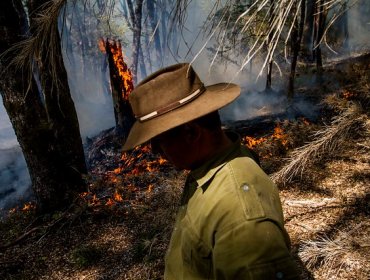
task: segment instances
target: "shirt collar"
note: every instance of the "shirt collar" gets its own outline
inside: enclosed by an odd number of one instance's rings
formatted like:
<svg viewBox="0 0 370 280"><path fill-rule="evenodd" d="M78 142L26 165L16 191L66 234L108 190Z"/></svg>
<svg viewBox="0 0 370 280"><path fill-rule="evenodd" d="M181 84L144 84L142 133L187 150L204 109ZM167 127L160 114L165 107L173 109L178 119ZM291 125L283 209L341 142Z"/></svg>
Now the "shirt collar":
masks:
<svg viewBox="0 0 370 280"><path fill-rule="evenodd" d="M197 182L197 188L201 187L214 177L217 172L230 160L242 154L240 138L238 134L234 132L226 132L227 136L232 140L232 145L227 149L215 155L198 168L194 170L189 173L189 180Z"/></svg>

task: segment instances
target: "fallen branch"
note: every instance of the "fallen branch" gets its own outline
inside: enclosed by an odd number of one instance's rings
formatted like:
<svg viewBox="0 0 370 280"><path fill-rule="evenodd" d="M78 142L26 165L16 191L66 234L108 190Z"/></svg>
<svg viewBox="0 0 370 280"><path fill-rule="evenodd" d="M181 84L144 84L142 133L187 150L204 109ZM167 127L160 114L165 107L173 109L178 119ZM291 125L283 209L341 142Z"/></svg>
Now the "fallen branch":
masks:
<svg viewBox="0 0 370 280"><path fill-rule="evenodd" d="M42 227L35 227L30 230L26 232L13 241L5 245L1 246L0 247L0 251L4 250L8 248L16 245L26 238L34 232L39 230Z"/></svg>
<svg viewBox="0 0 370 280"><path fill-rule="evenodd" d="M297 201L285 201L284 204L285 204L292 207L298 207L311 208L315 208L327 206L337 206L341 204L341 203L338 199L334 198L324 198L320 201L307 200Z"/></svg>

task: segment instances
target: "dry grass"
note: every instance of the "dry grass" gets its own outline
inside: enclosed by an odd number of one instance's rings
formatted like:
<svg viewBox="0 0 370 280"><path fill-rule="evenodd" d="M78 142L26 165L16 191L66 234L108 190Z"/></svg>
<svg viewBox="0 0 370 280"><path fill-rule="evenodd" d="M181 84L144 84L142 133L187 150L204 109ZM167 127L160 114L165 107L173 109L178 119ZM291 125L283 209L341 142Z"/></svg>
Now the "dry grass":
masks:
<svg viewBox="0 0 370 280"><path fill-rule="evenodd" d="M272 175L273 182L274 181L281 184L285 184L291 182L295 177L300 176L302 177L304 170L321 158L323 155L332 153L342 142L347 141L349 137L351 137L365 126L367 118L360 105L353 104L346 109L343 113L333 119L332 124L314 133L314 141L311 141L305 145L294 150L291 154L287 164L277 172Z"/></svg>
<svg viewBox="0 0 370 280"><path fill-rule="evenodd" d="M359 224L347 232L339 231L334 238L323 236L314 240L303 241L299 251L299 255L301 259L306 265L308 269L313 270L318 267L324 267L325 271L322 276L328 279L338 279L339 273L343 270L351 271L355 275L356 271L360 271L363 276L370 277L370 265L367 259L370 257L369 250L370 244L368 239L369 235L360 235L359 232L365 232L369 233L370 229L370 225L368 221ZM362 254L366 250L368 254Z"/></svg>

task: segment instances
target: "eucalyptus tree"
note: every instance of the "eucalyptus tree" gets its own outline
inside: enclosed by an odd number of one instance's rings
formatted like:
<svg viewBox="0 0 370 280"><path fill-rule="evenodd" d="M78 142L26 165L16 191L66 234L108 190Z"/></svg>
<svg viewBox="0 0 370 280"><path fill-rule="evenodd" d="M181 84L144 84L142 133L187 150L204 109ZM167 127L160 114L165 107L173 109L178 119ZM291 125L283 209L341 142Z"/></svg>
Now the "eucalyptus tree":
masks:
<svg viewBox="0 0 370 280"><path fill-rule="evenodd" d="M21 0L5 0L0 2L0 53L2 54L0 64L0 90L3 98L3 102L12 124L26 160L38 208L42 213L63 207L72 201L78 192L85 190L83 176L86 172L86 168L83 149L75 107L69 91L67 76L62 59L58 21L59 13L65 1L25 1L28 6L24 6Z"/></svg>

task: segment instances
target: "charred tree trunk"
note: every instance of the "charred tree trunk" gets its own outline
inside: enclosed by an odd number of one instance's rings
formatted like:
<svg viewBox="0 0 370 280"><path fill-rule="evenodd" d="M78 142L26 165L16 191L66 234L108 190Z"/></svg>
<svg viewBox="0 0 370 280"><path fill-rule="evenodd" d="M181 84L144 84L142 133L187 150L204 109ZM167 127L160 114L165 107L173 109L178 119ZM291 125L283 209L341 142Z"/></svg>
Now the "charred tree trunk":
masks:
<svg viewBox="0 0 370 280"><path fill-rule="evenodd" d="M127 80L125 81L128 77L123 77L121 72L127 72L128 75L131 75L129 70L125 62L123 61L121 45L120 42L110 42L107 38L106 43L106 52L108 57L108 61L110 74L111 86L113 103L116 125L116 135L124 141L126 140L129 132L135 120L131 107L128 100L128 96L133 88L132 81ZM126 89L125 84L127 87Z"/></svg>
<svg viewBox="0 0 370 280"><path fill-rule="evenodd" d="M291 65L291 69L289 79L288 94L288 98L293 98L294 92L294 85L296 69L298 57L300 50L303 33L305 19L306 7L306 0L301 0L301 14L299 22L298 27L295 27L294 33L294 37L292 34L292 41L293 55Z"/></svg>
<svg viewBox="0 0 370 280"><path fill-rule="evenodd" d="M82 145L77 117L67 84L67 78L60 52L59 68L62 82L58 91L52 86L51 75L46 57L41 57L44 67L39 69L44 99L42 99L34 79L26 80L30 69L18 69L10 65L10 58L17 54L11 51L0 63L0 70L2 74L0 81L0 88L3 98L4 105L11 121L26 160L32 183L32 187L37 200L38 207L41 212L47 212L64 207L74 199L77 193L86 189L82 177L86 170ZM19 22L25 22L24 13L21 1L1 1L0 8L0 33L0 52L2 53L14 44L20 42L25 33L23 27ZM60 51L60 44L56 49ZM45 54L50 50L44 50Z"/></svg>
<svg viewBox="0 0 370 280"><path fill-rule="evenodd" d="M265 90L268 91L272 89L272 69L273 63L271 60L268 64L267 69L266 86Z"/></svg>

